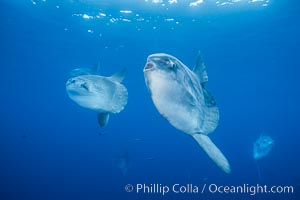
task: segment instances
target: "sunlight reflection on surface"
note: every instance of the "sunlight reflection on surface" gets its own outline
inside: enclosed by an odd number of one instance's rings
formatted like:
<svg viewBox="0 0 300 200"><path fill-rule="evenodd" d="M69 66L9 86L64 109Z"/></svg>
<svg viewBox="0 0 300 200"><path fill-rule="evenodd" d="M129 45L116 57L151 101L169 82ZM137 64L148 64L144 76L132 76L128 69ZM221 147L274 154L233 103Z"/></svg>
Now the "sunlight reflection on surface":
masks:
<svg viewBox="0 0 300 200"><path fill-rule="evenodd" d="M138 32L146 26L152 24L152 30L158 30L164 23L170 30L174 30L183 25L181 16L185 16L189 18L190 22L195 23L203 16L207 14L214 14L220 12L232 12L250 9L255 9L269 6L270 0L126 0L128 1L120 0L103 1L97 0L69 0L61 1L39 0L28 0L34 7L53 6L53 4L58 11L61 7L68 7L73 9L72 17L76 19L103 24L107 26L113 25L130 24L134 24ZM88 33L94 33L93 29L88 29ZM69 28L65 28L66 31Z"/></svg>

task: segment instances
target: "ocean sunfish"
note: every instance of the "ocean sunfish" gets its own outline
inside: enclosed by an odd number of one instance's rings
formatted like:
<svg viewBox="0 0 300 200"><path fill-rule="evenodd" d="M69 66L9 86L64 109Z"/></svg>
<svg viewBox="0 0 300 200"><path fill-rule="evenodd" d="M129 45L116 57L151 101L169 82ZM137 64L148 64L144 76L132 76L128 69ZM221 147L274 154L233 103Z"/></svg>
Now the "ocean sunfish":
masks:
<svg viewBox="0 0 300 200"><path fill-rule="evenodd" d="M131 158L130 160L129 154L130 153L126 152L125 153L121 155L114 158L113 161L115 166L120 169L124 177L125 175L126 177L129 168L130 168L132 163L131 162Z"/></svg>
<svg viewBox="0 0 300 200"><path fill-rule="evenodd" d="M269 154L272 149L274 145L274 140L269 136L261 135L254 144L253 147L253 156L254 160L258 160L265 157Z"/></svg>
<svg viewBox="0 0 300 200"><path fill-rule="evenodd" d="M168 120L171 125L180 130L192 136L209 156L224 172L229 173L231 171L229 163L226 158L207 135L215 130L218 124L219 118L219 111L213 95L206 89L205 84L208 80L205 66L199 54L195 67L192 71L179 60L173 56L163 53L158 53L148 56L146 65L144 69L144 74L146 85L149 91L154 104L160 114Z"/></svg>
<svg viewBox="0 0 300 200"><path fill-rule="evenodd" d="M74 102L83 107L98 112L98 122L101 127L105 127L107 125L109 118L109 114L114 113L112 114L118 113L123 110L127 103L128 93L126 87L123 85L121 83L124 78L125 74L125 69L109 77L106 77L95 74L91 71L87 70L87 68L81 68L78 70L72 70L72 72L78 72L77 75L79 76L71 76L77 73L72 73L70 78L66 81L66 90L68 95Z"/></svg>

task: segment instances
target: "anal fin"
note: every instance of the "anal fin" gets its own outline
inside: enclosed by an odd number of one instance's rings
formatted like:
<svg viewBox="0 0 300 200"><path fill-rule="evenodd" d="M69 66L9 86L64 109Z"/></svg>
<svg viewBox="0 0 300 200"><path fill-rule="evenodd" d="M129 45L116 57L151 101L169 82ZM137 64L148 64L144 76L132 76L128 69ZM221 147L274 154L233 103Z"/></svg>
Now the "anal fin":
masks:
<svg viewBox="0 0 300 200"><path fill-rule="evenodd" d="M109 113L98 113L97 118L98 116L98 122L101 128L105 127L107 124L109 120Z"/></svg>
<svg viewBox="0 0 300 200"><path fill-rule="evenodd" d="M211 140L207 135L201 134L194 134L193 137L197 142L203 149L207 154L215 163L218 167L224 171L224 172L229 173L231 172L230 165L228 161L221 151L218 148Z"/></svg>

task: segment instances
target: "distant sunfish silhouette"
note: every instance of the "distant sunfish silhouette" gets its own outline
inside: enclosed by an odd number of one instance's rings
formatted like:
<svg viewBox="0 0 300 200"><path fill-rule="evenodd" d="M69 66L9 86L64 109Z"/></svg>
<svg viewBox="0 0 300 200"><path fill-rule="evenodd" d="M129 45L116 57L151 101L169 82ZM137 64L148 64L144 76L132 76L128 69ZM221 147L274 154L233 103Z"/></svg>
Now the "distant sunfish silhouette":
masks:
<svg viewBox="0 0 300 200"><path fill-rule="evenodd" d="M113 159L114 163L115 166L120 169L124 177L125 176L127 175L127 172L131 165L131 160L129 156L129 154L130 153L126 152L125 153Z"/></svg>
<svg viewBox="0 0 300 200"><path fill-rule="evenodd" d="M121 83L124 78L125 74L125 70L120 71L120 72L108 77L101 76L91 69L87 68L79 68L71 71L70 76L66 83L66 89L67 93L71 100L72 100L81 106L97 112L98 114L98 122L101 127L105 127L107 125L110 113L118 113L123 110L127 103L128 93L126 87L123 85Z"/></svg>
<svg viewBox="0 0 300 200"><path fill-rule="evenodd" d="M144 69L144 73L145 81L155 106L161 115L167 119L174 127L192 136L209 156L224 172L229 173L231 172L230 166L226 158L222 153L210 139L207 135L215 130L218 124L219 118L219 113L217 105L212 94L206 89L205 84L208 80L205 66L199 54L196 65L192 71L180 61L176 58L170 55L163 53L158 53L148 56L146 65Z"/></svg>
<svg viewBox="0 0 300 200"><path fill-rule="evenodd" d="M265 157L269 154L272 149L274 145L274 140L269 136L261 135L254 144L253 147L253 157L255 161L257 167L257 171L258 175L260 181L263 181L263 175L260 168L258 161L259 160Z"/></svg>
<svg viewBox="0 0 300 200"><path fill-rule="evenodd" d="M258 139L254 144L253 149L253 156L254 160L258 160L262 158L267 156L270 152L272 149L274 144L274 140L269 136L261 135Z"/></svg>

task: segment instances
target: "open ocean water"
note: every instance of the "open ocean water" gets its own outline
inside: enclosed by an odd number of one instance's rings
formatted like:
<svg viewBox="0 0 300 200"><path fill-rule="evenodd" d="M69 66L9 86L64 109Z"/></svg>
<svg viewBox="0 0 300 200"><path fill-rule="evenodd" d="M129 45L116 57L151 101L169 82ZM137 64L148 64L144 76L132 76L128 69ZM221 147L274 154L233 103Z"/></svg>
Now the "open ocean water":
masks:
<svg viewBox="0 0 300 200"><path fill-rule="evenodd" d="M296 1L272 0L205 0L201 1L191 0L134 0L103 0L1 0L0 49L0 83L1 87L0 112L0 200L91 200L134 199L228 199L232 200L247 199L300 199L300 158L299 154L300 84L300 3ZM190 136L176 129L157 112L146 87L143 72L148 55L161 52L174 55L191 69L195 64L199 50L206 65L209 79L207 87L215 96L220 112L219 125L210 137L228 159L231 165L231 173L227 174L221 171ZM120 114L112 114L106 128L99 128L95 112L78 106L67 95L65 85L71 70L81 67L93 68L99 64L101 76L110 76L126 67L127 71L123 84L128 90L128 104ZM268 135L275 141L272 149L266 157L256 162L253 157L253 144L262 135Z"/></svg>

